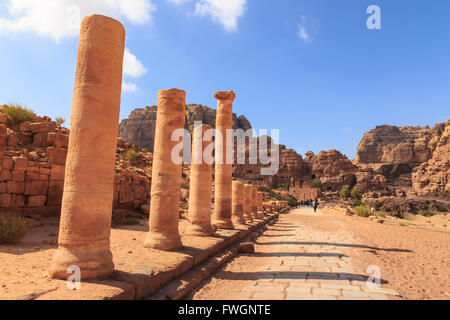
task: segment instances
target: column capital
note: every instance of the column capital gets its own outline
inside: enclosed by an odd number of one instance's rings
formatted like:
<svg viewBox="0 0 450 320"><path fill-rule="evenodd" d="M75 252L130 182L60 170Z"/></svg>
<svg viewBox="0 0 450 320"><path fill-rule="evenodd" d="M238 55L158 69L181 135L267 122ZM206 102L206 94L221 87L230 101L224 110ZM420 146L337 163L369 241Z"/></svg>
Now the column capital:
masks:
<svg viewBox="0 0 450 320"><path fill-rule="evenodd" d="M235 97L236 99L236 93L235 95L234 91L219 91L215 93L214 97L219 100L229 100L234 101Z"/></svg>

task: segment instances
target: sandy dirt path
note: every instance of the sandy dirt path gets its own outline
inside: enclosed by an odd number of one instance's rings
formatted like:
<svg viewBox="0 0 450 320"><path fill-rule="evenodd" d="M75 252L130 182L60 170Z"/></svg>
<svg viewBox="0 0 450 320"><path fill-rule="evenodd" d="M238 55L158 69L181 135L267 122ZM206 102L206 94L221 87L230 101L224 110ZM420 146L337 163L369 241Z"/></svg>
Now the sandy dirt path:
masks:
<svg viewBox="0 0 450 320"><path fill-rule="evenodd" d="M257 240L255 255L241 255L216 273L188 298L198 300L209 299L218 300L227 299L280 300L284 299L295 300L324 299L337 300L354 299L450 299L450 235L445 233L379 224L363 218L349 217L332 214L324 209L315 214L310 208L301 208L281 216L279 221ZM368 272L368 266L375 266L379 269L380 289L367 287L367 280L373 272Z"/></svg>

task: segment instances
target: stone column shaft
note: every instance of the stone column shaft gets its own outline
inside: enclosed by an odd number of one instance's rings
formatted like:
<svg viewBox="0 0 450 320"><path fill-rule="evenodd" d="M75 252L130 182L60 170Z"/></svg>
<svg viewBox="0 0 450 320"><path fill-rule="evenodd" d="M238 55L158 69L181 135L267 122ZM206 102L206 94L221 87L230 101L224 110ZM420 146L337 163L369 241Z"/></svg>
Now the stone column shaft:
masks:
<svg viewBox="0 0 450 320"><path fill-rule="evenodd" d="M247 223L248 222L252 222L253 220L253 218L251 212L252 191L252 185L246 184L244 186L244 217Z"/></svg>
<svg viewBox="0 0 450 320"><path fill-rule="evenodd" d="M263 194L262 192L258 192L258 211L261 218L263 218L265 217L263 203Z"/></svg>
<svg viewBox="0 0 450 320"><path fill-rule="evenodd" d="M258 212L258 188L256 185L252 185L251 194L251 214L253 219L258 219L260 218Z"/></svg>
<svg viewBox="0 0 450 320"><path fill-rule="evenodd" d="M207 125L201 125L193 129L192 158L190 180L189 205L188 219L190 224L186 231L187 235L207 237L213 235L216 229L211 224L212 182L212 162L205 161L205 150L212 144L212 128Z"/></svg>
<svg viewBox="0 0 450 320"><path fill-rule="evenodd" d="M178 250L182 245L178 228L179 226L179 209L182 178L182 162L177 163L176 161L181 159L172 159L172 150L182 141L171 141L174 130L184 129L185 123L185 106L186 96L184 90L173 89L168 90L159 90L158 95L157 118L152 173L150 217L149 222L150 230L145 239L144 246L148 248L170 251Z"/></svg>
<svg viewBox="0 0 450 320"><path fill-rule="evenodd" d="M215 97L218 101L216 124L216 142L215 155L216 159L215 168L215 219L214 223L218 228L225 229L235 229L231 218L232 216L232 161L227 161L232 159L232 139L229 139L227 130L232 130L233 124L232 115L233 102L236 96L233 91L227 91L223 92L216 92ZM226 154L228 149L231 154Z"/></svg>
<svg viewBox="0 0 450 320"><path fill-rule="evenodd" d="M64 189L58 242L59 246L53 258L50 269L50 277L60 279L67 279L71 274L67 274L67 267L74 265L81 269L81 279L89 279L109 275L114 268L110 246L110 237L116 152L121 95L123 58L124 54L125 30L121 23L113 19L99 15L85 17L81 25L70 129L69 147L66 161Z"/></svg>
<svg viewBox="0 0 450 320"><path fill-rule="evenodd" d="M245 199L244 194L244 184L238 181L233 181L232 186L232 217L233 223L238 224L245 224L244 211L244 203Z"/></svg>

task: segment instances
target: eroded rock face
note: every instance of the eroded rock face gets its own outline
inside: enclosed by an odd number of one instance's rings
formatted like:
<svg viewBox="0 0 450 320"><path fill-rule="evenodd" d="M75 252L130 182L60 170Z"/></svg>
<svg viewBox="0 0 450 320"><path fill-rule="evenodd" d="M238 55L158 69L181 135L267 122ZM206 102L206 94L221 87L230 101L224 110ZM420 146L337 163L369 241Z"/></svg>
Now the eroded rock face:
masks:
<svg viewBox="0 0 450 320"><path fill-rule="evenodd" d="M316 155L310 151L306 155L305 161L308 165L308 169L310 170L311 179L319 178L326 191L338 191L344 184L352 185L356 184L357 180L355 175L358 169L344 154L336 150L331 150L327 151L322 151Z"/></svg>
<svg viewBox="0 0 450 320"><path fill-rule="evenodd" d="M354 162L358 167L369 167L374 171L378 183L383 183L381 176L386 179L386 184L395 187L411 187L417 194L422 195L434 192L444 192L450 190L449 182L450 134L450 120L445 123L441 123L432 128L426 127L408 127L380 126L365 134L357 149L357 155Z"/></svg>
<svg viewBox="0 0 450 320"><path fill-rule="evenodd" d="M412 174L412 182L414 190L420 195L432 193L450 192L450 119L444 123L436 125L432 130L433 134L429 142L429 146L433 150L431 159L415 168Z"/></svg>
<svg viewBox="0 0 450 320"><path fill-rule="evenodd" d="M134 144L142 148L146 148L149 152L153 152L155 135L157 107L155 106L149 106L142 109L137 109L131 112L129 118L122 121L119 127L119 136L126 141ZM185 127L192 133L195 121L200 121L205 124L215 128L216 124L216 110L210 108L202 105L194 104L186 105L186 122ZM251 129L251 123L243 116L236 117L238 116L233 113L233 128L246 130Z"/></svg>
<svg viewBox="0 0 450 320"><path fill-rule="evenodd" d="M429 143L433 135L433 130L428 127L400 127L385 125L379 126L365 134L358 147L355 162L366 164L417 164L428 161L432 154L433 146Z"/></svg>

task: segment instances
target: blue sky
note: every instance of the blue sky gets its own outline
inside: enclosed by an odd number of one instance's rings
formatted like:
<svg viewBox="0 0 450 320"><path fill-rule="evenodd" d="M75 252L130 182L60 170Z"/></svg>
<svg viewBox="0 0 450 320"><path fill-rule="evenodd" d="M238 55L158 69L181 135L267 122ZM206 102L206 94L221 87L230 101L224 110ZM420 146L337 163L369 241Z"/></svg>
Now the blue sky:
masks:
<svg viewBox="0 0 450 320"><path fill-rule="evenodd" d="M300 152L338 149L352 158L363 133L381 124L425 126L450 119L450 19L450 1L370 0L150 0L59 0L55 6L54 0L0 0L0 103L17 102L32 108L41 115L64 116L69 124L78 40L76 27L67 30L66 15L73 12L73 5L80 9L81 16L95 12L111 15L123 22L126 28L127 68L124 78L127 88L122 94L121 119L126 118L133 109L155 104L158 89L179 88L187 91L187 103L199 103L215 108L214 92L220 90L234 90L237 95L233 112L245 115L255 128L280 129L280 142ZM369 30L366 25L368 5L378 5L381 10L381 30Z"/></svg>

